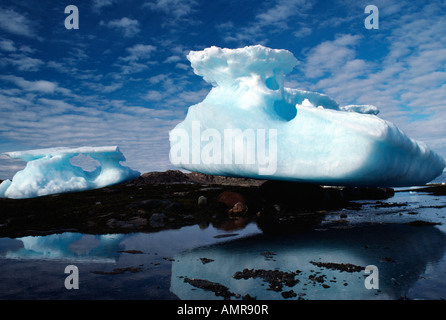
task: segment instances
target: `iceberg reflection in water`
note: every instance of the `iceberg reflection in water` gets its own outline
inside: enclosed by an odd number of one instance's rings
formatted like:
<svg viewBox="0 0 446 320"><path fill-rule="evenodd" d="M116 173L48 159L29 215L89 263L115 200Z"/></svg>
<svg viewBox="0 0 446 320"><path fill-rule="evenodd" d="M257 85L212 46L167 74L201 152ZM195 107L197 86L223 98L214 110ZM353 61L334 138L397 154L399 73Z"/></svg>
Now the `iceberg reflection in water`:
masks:
<svg viewBox="0 0 446 320"><path fill-rule="evenodd" d="M0 299L90 299L94 300L111 299L179 299L170 290L170 281L172 256L183 251L200 246L226 241L228 236L233 239L261 232L255 224L250 224L236 234L211 227L190 226L179 229L152 233L138 233L95 235L69 232L42 236L32 236L17 238L0 238ZM66 265L76 265L79 270L79 290L67 290L64 285L64 279L68 276L64 272Z"/></svg>
<svg viewBox="0 0 446 320"><path fill-rule="evenodd" d="M210 290L198 289L190 284L187 279L201 279L226 286L229 291L242 297L246 295L260 299L283 299L282 293L293 294L293 298L316 299L397 299L407 296L410 290L425 271L427 266L438 262L444 256L446 235L435 227L419 227L395 224L386 224L348 229L335 229L324 231L310 231L305 233L280 237L275 236L259 235L244 239L195 249L176 255L172 266L171 291L181 299L223 299ZM275 290L260 277L233 277L238 272L243 272L244 268L255 270L277 270L296 273L294 280L289 287L285 283L281 289ZM360 266L375 265L379 271L379 289L366 289L364 284L366 276L364 270L357 272L349 272L318 265L309 261L326 263L349 264Z"/></svg>
<svg viewBox="0 0 446 320"><path fill-rule="evenodd" d="M45 236L30 236L13 239L18 242L15 250L7 250L4 254L4 258L15 259L62 260L96 262L105 263L115 263L119 254L120 243L124 236L120 234L108 235L92 235L67 232L59 234L53 234ZM1 251L0 254L3 255Z"/></svg>

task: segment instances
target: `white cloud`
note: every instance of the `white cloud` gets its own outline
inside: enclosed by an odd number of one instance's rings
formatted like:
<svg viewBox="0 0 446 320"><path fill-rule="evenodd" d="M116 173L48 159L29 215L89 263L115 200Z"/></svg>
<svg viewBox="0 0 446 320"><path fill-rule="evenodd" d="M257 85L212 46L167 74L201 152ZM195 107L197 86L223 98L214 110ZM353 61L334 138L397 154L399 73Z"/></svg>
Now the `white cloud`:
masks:
<svg viewBox="0 0 446 320"><path fill-rule="evenodd" d="M12 178L15 172L24 169L25 165L25 161L15 159L11 159L5 155L5 156L0 155L0 179L4 180ZM10 151L16 151L14 150L7 150Z"/></svg>
<svg viewBox="0 0 446 320"><path fill-rule="evenodd" d="M157 74L159 75L152 76L147 80L152 84L157 84L164 81L168 79L169 75L167 74Z"/></svg>
<svg viewBox="0 0 446 320"><path fill-rule="evenodd" d="M152 2L147 2L143 4L143 7L148 9L166 14L169 18L164 20L163 25L165 27L180 26L186 24L190 24L195 25L201 22L190 17L196 10L195 8L198 4L198 2L194 0L156 0Z"/></svg>
<svg viewBox="0 0 446 320"><path fill-rule="evenodd" d="M174 63L182 60L183 59L179 56L177 55L173 55L168 57L162 62L167 63Z"/></svg>
<svg viewBox="0 0 446 320"><path fill-rule="evenodd" d="M1 80L5 80L13 83L17 86L21 88L26 91L31 91L45 93L54 93L58 87L57 83L52 82L44 80L28 81L23 78L11 75L2 75L0 78Z"/></svg>
<svg viewBox="0 0 446 320"><path fill-rule="evenodd" d="M145 96L144 95L144 99L152 101L161 101L163 97L162 93L158 91L153 90L149 90Z"/></svg>
<svg viewBox="0 0 446 320"><path fill-rule="evenodd" d="M116 66L118 66L121 70L120 76L121 75L127 75L141 72L149 68L147 64L145 64L132 61L126 64L121 64L117 63Z"/></svg>
<svg viewBox="0 0 446 320"><path fill-rule="evenodd" d="M223 32L233 30L234 26L234 22L230 21L228 21L226 22L220 23L215 26L216 29Z"/></svg>
<svg viewBox="0 0 446 320"><path fill-rule="evenodd" d="M123 87L123 83L113 83L109 85L105 85L102 89L102 92L107 93L113 92Z"/></svg>
<svg viewBox="0 0 446 320"><path fill-rule="evenodd" d="M171 107L174 106L178 108L182 106L187 107L200 102L204 99L209 92L209 88L202 88L204 89L192 90L183 90L176 92L173 94L163 94L163 105Z"/></svg>
<svg viewBox="0 0 446 320"><path fill-rule="evenodd" d="M50 99L44 98L40 98L35 101L44 106L43 110L45 115L52 114L61 114L74 111L76 109L73 105L61 100Z"/></svg>
<svg viewBox="0 0 446 320"><path fill-rule="evenodd" d="M136 34L140 32L140 24L138 20L125 17L123 17L123 18L110 21L107 23L102 22L101 24L106 26L110 28L114 28L120 30L126 38L127 37L132 37L136 35Z"/></svg>
<svg viewBox="0 0 446 320"><path fill-rule="evenodd" d="M57 86L57 84L49 81L43 80L36 80L38 81L26 82L25 87L29 90L33 91L37 91L45 93L52 93L56 90Z"/></svg>
<svg viewBox="0 0 446 320"><path fill-rule="evenodd" d="M46 63L46 67L53 69L57 71L75 79L83 81L92 82L99 84L104 79L104 74L100 73L93 69L79 68L75 66L78 64L77 60L73 60L69 58L64 58L63 62L55 61L51 60Z"/></svg>
<svg viewBox="0 0 446 320"><path fill-rule="evenodd" d="M20 71L28 71L32 72L40 70L40 67L45 63L40 59L38 59L29 57L22 53L13 53L4 58L4 62L6 62L14 66Z"/></svg>
<svg viewBox="0 0 446 320"><path fill-rule="evenodd" d="M125 50L130 54L124 57L120 57L115 65L121 69L121 75L126 75L140 72L145 70L149 68L149 65L155 64L155 62L150 60L151 57L154 51L155 52L157 48L152 45L140 44L136 44L130 47Z"/></svg>
<svg viewBox="0 0 446 320"><path fill-rule="evenodd" d="M269 41L268 36L267 35L289 29L289 22L302 18L312 6L311 2L306 0L276 0L272 3L268 1L257 8L258 12L255 16L253 21L246 26L242 27L235 27L232 22L223 23L217 26L217 29L221 31L226 31L225 41L230 42L236 42L243 43L247 42L263 44ZM302 32L308 33L309 32L308 28L302 28ZM295 35L299 37L299 32Z"/></svg>
<svg viewBox="0 0 446 320"><path fill-rule="evenodd" d="M52 61L48 61L46 65L47 65L47 67L57 70L58 72L65 73L73 75L77 73L77 68L71 67L66 64L64 64L60 62Z"/></svg>
<svg viewBox="0 0 446 320"><path fill-rule="evenodd" d="M354 48L358 43L360 39L360 36L347 34L338 36L335 40L322 42L308 52L305 64L302 65L303 72L307 78L315 78L320 77L327 73L333 73L343 66L349 61L355 58L356 53Z"/></svg>
<svg viewBox="0 0 446 320"><path fill-rule="evenodd" d="M35 50L29 46L27 45L21 45L19 49L21 52L26 53L33 53Z"/></svg>
<svg viewBox="0 0 446 320"><path fill-rule="evenodd" d="M24 15L15 11L16 10L5 8L0 8L0 28L7 32L17 35L28 37L37 37L35 30L35 27L29 19Z"/></svg>
<svg viewBox="0 0 446 320"><path fill-rule="evenodd" d="M93 0L92 6L94 7L92 8L98 11L104 7L111 6L118 1L116 0Z"/></svg>
<svg viewBox="0 0 446 320"><path fill-rule="evenodd" d="M8 52L12 52L17 50L15 46L13 41L8 39L4 39L0 40L0 50L6 51Z"/></svg>
<svg viewBox="0 0 446 320"><path fill-rule="evenodd" d="M157 0L153 2L148 2L143 5L153 10L161 11L165 13L173 16L173 18L178 19L185 16L189 14L193 11L193 6L197 4L196 1L174 0Z"/></svg>
<svg viewBox="0 0 446 320"><path fill-rule="evenodd" d="M297 31L293 32L293 35L298 38L303 38L310 35L312 33L312 29L308 27L302 26L304 27L299 28Z"/></svg>
<svg viewBox="0 0 446 320"><path fill-rule="evenodd" d="M311 3L306 0L277 0L275 5L260 13L256 16L257 24L262 27L269 26L275 26L281 28L287 28L287 20L293 17L296 18L302 15L306 11L311 8Z"/></svg>
<svg viewBox="0 0 446 320"><path fill-rule="evenodd" d="M191 70L191 67L190 66L183 63L177 63L175 66L176 68L181 69L186 71Z"/></svg>
<svg viewBox="0 0 446 320"><path fill-rule="evenodd" d="M1 91L6 94L11 94L15 95L15 99L20 99L20 94L25 94L33 97L37 95L54 94L61 95L67 98L71 98L79 100L83 97L75 94L69 89L59 86L58 82L53 82L45 80L39 80L29 81L24 79L24 78L11 75L0 75L0 80L10 82L16 85L19 89L6 89ZM25 98L29 100L28 96Z"/></svg>
<svg viewBox="0 0 446 320"><path fill-rule="evenodd" d="M131 47L127 48L126 51L129 52L129 55L121 59L125 61L133 61L137 60L148 59L151 57L152 53L156 51L156 47L152 45L138 44L136 44Z"/></svg>
<svg viewBox="0 0 446 320"><path fill-rule="evenodd" d="M114 92L117 90L118 90L123 87L124 84L121 82L117 82L106 85L102 83L94 82L90 82L86 81L88 82L83 82L83 86L84 85L90 88L96 92L99 93L109 93Z"/></svg>

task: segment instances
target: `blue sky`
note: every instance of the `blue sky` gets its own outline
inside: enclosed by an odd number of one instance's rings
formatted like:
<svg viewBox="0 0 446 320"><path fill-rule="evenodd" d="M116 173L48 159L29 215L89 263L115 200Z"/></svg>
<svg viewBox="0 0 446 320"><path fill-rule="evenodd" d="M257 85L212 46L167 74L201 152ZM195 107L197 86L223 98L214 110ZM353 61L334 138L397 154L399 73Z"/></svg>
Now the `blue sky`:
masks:
<svg viewBox="0 0 446 320"><path fill-rule="evenodd" d="M301 63L286 78L286 86L325 93L341 104L374 104L380 109L380 117L393 122L411 137L425 142L441 155L446 155L446 1L348 1L344 0L322 1L298 0L145 0L37 1L3 0L0 4L0 152L62 146L68 147L118 145L127 159L126 165L143 172L172 169L168 156L169 146L168 131L185 118L188 106L202 101L211 87L194 74L185 56L191 50L201 50L212 45L233 48L258 44L291 51ZM0 155L0 179L10 178L24 163ZM369 3L379 8L379 29L366 29L364 9ZM79 29L66 30L64 8L75 4L79 10Z"/></svg>

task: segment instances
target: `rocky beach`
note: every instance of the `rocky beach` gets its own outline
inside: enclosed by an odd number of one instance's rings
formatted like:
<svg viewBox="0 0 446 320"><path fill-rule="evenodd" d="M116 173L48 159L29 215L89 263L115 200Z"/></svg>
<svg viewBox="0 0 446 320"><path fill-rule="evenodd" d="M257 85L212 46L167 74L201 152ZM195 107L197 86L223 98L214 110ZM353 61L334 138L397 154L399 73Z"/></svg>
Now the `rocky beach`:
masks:
<svg viewBox="0 0 446 320"><path fill-rule="evenodd" d="M353 200L375 200L386 199L394 195L394 190L389 188L364 188L324 187L316 185L287 182L224 177L170 170L165 172L152 172L144 174L136 179L123 183L99 189L80 192L58 194L28 199L0 199L0 237L17 237L65 232L78 232L94 234L140 232L150 232L197 224L212 224L228 229L240 227L255 219L261 228L268 232L291 230L318 223L327 211L358 206Z"/></svg>

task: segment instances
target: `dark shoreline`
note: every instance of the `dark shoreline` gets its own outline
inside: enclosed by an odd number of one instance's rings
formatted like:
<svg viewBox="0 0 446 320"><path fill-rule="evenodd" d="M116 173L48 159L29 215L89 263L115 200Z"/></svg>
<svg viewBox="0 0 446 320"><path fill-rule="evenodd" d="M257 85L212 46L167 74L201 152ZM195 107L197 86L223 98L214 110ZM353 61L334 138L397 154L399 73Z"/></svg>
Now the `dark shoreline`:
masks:
<svg viewBox="0 0 446 320"><path fill-rule="evenodd" d="M331 210L360 207L354 200L383 200L394 196L394 190L390 188L364 188L324 187L316 185L280 181L233 178L170 170L165 172L149 172L131 181L99 189L80 192L59 194L29 199L0 199L0 237L18 237L66 232L78 232L92 234L141 232L153 232L196 224L205 226L210 224L228 230L235 230L254 220L264 232L282 232L315 225L323 219L324 214ZM446 185L432 185L415 190L419 192L429 192L435 195L446 195Z"/></svg>

